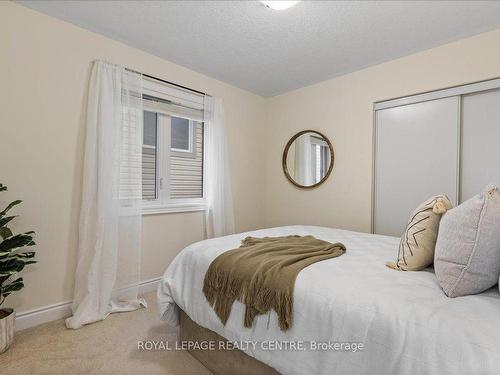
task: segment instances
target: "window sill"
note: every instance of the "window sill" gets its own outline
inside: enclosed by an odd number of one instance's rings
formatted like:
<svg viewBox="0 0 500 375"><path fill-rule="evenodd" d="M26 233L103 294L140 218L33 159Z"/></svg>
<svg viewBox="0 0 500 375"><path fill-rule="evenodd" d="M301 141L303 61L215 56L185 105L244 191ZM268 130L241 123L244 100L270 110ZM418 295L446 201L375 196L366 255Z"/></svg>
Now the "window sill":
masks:
<svg viewBox="0 0 500 375"><path fill-rule="evenodd" d="M166 205L158 205L144 206L142 209L142 216L148 215L167 214L177 213L188 212L206 211L206 203L200 203L174 203Z"/></svg>

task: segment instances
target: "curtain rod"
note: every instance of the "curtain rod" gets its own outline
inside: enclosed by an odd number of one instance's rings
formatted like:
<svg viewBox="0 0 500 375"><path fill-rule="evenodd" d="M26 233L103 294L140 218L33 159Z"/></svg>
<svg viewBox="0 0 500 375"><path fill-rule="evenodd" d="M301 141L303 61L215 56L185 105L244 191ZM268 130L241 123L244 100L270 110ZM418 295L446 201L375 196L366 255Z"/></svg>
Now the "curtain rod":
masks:
<svg viewBox="0 0 500 375"><path fill-rule="evenodd" d="M209 96L211 96L201 91L196 90L188 87L171 82L154 76L140 72L134 70L129 68L124 68L127 70L135 73L140 74L145 77L159 81L182 89L203 95Z"/></svg>
<svg viewBox="0 0 500 375"><path fill-rule="evenodd" d="M181 85L165 80L158 78L154 76L142 73L143 76L148 78L160 81L167 84L171 85L193 92L197 93L201 95L207 95L207 96L209 95L205 93L188 87Z"/></svg>
<svg viewBox="0 0 500 375"><path fill-rule="evenodd" d="M179 88L206 96L212 96L204 92L197 90L181 85L162 79L154 76L143 73L127 67L124 67L124 69L135 73L140 74L145 77L159 81ZM100 61L104 62L105 63L114 65L118 66L120 66L103 60L95 60L95 62Z"/></svg>

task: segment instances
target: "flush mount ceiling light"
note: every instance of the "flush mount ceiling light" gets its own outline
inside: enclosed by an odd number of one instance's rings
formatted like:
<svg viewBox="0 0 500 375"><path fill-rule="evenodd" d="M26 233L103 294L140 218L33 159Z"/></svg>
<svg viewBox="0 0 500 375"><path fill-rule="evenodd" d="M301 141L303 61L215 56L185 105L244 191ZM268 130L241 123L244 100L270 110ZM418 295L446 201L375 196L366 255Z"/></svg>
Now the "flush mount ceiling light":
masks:
<svg viewBox="0 0 500 375"><path fill-rule="evenodd" d="M265 5L267 7L274 10L283 10L287 9L296 5L299 1L261 1L261 3Z"/></svg>

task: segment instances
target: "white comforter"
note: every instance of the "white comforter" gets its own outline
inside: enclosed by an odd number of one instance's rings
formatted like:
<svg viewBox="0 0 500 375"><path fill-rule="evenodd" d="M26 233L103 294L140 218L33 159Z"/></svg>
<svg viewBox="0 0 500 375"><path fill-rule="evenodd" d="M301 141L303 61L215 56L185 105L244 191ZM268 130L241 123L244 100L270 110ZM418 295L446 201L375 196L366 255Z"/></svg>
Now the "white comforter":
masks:
<svg viewBox="0 0 500 375"><path fill-rule="evenodd" d="M161 318L174 324L178 322L178 307L182 309L198 324L214 331L231 341L265 343L273 340L303 342L325 342L364 342L365 348L361 351L270 351L265 345L248 346L246 353L267 364L284 374L463 374L500 374L500 296L496 288L479 295L450 299L442 292L432 271L412 272L398 272L385 267L385 261L393 260L397 252L398 238L309 226L289 226L238 234L199 242L185 248L168 268L161 281L158 291L158 296ZM203 279L211 261L225 251L238 247L241 239L247 236L281 236L290 234L309 235L332 242L343 242L348 251L340 257L316 263L301 271L296 281L294 294L293 327L285 332L279 331L276 313L257 317L251 329L244 328L242 323L244 310L241 303L235 302L228 322L224 327L202 294Z"/></svg>

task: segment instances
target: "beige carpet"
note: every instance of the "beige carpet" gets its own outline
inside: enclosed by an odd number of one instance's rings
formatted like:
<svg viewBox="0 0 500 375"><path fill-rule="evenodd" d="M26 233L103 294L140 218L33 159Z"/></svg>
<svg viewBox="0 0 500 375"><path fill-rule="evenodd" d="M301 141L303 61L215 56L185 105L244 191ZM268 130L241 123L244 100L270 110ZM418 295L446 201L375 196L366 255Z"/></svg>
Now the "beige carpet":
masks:
<svg viewBox="0 0 500 375"><path fill-rule="evenodd" d="M168 342L173 348L179 332L158 319L155 293L150 293L145 296L149 308L127 313L112 314L104 321L89 325L77 330L66 329L63 320L52 322L17 333L12 347L5 353L0 355L0 375L15 374L123 374L202 375L211 373L186 351L167 350L145 351L138 350L138 340L150 340Z"/></svg>

